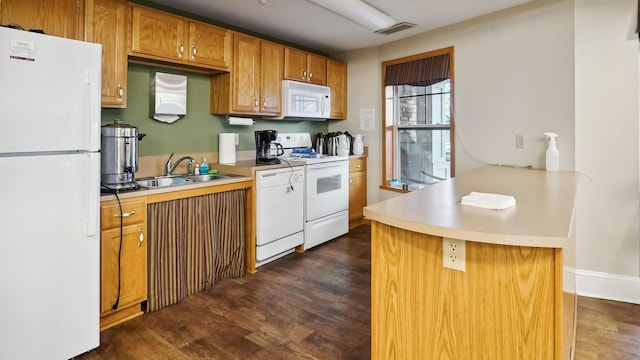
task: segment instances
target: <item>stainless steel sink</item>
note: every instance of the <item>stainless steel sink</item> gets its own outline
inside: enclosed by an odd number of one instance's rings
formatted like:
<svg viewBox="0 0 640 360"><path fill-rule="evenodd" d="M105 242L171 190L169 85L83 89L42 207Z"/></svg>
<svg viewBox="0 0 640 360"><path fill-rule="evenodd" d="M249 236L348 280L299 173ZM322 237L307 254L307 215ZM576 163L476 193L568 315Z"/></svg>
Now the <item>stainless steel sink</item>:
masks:
<svg viewBox="0 0 640 360"><path fill-rule="evenodd" d="M180 185L197 182L206 182L237 177L237 175L223 174L204 174L200 175L179 175L159 176L140 179L136 181L141 187L148 188L156 188Z"/></svg>
<svg viewBox="0 0 640 360"><path fill-rule="evenodd" d="M221 174L202 174L198 175L186 175L185 178L192 180L195 182L204 182L216 180L225 179L232 177L233 177L233 175Z"/></svg>
<svg viewBox="0 0 640 360"><path fill-rule="evenodd" d="M150 188L155 188L171 186L182 185L193 182L193 180L182 176L156 176L158 177L146 178L140 179L136 181L141 187Z"/></svg>

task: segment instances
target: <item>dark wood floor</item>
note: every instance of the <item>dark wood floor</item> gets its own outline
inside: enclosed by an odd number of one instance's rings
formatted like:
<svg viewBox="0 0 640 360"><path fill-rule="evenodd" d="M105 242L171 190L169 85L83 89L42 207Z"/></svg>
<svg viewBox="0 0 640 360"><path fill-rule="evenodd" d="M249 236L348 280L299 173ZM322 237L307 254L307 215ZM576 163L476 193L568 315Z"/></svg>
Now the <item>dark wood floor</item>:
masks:
<svg viewBox="0 0 640 360"><path fill-rule="evenodd" d="M179 304L143 316L103 332L100 348L76 358L86 360L105 359L169 359L173 360L190 359L370 359L370 262L369 227L361 226L345 236L310 250L303 254L294 254L260 267L258 273L238 279L225 279L206 292L190 296ZM580 297L578 301L578 321L576 355L577 360L600 359L624 360L640 359L640 305L630 304Z"/></svg>

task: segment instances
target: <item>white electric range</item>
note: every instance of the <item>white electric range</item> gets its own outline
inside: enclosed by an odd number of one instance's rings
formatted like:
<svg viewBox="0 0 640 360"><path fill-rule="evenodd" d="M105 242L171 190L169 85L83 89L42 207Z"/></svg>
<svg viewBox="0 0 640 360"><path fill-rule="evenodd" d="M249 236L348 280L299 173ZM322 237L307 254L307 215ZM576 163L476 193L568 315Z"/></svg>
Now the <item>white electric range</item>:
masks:
<svg viewBox="0 0 640 360"><path fill-rule="evenodd" d="M349 170L348 157L332 156L314 153L310 133L278 133L276 141L284 147L284 155L279 157L281 161L291 163L291 162L304 163L305 171L304 220L304 246L306 250L347 233L348 229L349 182L348 175Z"/></svg>

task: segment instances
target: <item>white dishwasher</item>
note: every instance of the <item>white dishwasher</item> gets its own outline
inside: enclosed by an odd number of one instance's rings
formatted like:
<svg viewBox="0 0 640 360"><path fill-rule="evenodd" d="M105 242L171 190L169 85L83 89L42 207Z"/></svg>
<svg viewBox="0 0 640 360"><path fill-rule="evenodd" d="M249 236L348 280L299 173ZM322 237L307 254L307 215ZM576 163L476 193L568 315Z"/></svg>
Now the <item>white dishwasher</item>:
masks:
<svg viewBox="0 0 640 360"><path fill-rule="evenodd" d="M256 267L277 259L294 251L295 247L304 243L304 166L291 167L256 171Z"/></svg>

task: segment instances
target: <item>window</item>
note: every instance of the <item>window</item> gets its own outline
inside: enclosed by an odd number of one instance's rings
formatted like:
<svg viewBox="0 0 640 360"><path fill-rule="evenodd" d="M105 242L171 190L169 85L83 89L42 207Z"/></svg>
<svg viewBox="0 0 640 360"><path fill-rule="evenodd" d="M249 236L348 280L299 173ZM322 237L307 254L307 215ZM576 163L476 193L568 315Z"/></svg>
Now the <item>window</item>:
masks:
<svg viewBox="0 0 640 360"><path fill-rule="evenodd" d="M404 184L428 184L447 179L453 176L453 107L452 96L453 78L451 68L453 49L448 48L406 58L384 62L382 66L384 82L384 127L385 131L383 165L385 172L383 187L389 187L389 180L393 178Z"/></svg>

